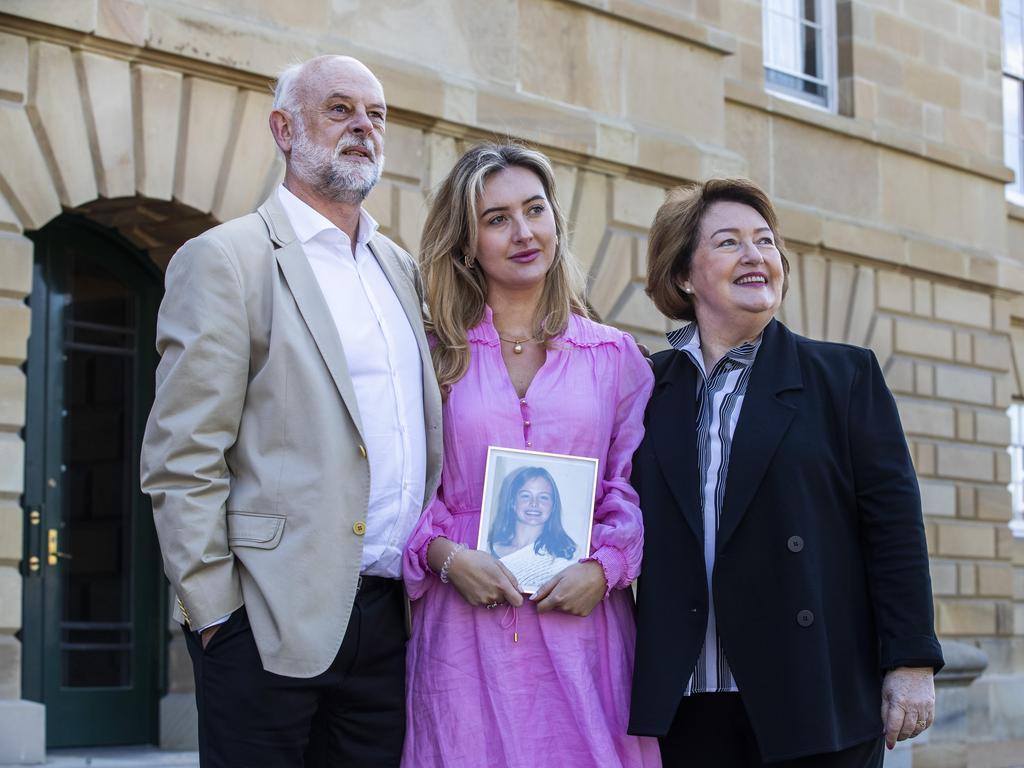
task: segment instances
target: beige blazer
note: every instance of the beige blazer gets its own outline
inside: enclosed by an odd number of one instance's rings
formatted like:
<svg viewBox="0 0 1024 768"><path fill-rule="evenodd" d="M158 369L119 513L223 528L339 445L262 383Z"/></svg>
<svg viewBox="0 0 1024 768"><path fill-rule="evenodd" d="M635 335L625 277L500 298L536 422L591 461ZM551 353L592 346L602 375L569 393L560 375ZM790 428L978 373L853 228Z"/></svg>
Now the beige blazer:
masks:
<svg viewBox="0 0 1024 768"><path fill-rule="evenodd" d="M145 432L141 465L142 488L151 498L166 572L178 596L179 619L199 628L245 605L265 669L291 677L312 677L326 670L336 656L346 630L359 576L370 480L359 411L340 337L314 274L275 194L253 214L227 222L184 244L168 265L157 331L157 348L162 357L156 374L156 396ZM379 234L368 243L400 301L417 338L422 362L427 454L426 494L431 494L439 479L442 451L441 402L421 321L422 294L413 258Z"/></svg>

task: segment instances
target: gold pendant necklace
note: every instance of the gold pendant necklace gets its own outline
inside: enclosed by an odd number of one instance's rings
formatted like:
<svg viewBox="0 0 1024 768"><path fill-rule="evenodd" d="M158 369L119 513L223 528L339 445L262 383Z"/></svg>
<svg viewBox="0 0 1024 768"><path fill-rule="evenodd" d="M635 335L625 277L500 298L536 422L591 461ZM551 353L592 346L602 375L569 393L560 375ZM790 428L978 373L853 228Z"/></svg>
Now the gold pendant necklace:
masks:
<svg viewBox="0 0 1024 768"><path fill-rule="evenodd" d="M523 343L532 341L536 342L538 340L534 337L527 337L520 340L510 339L504 337L499 334L498 336L500 340L513 345L512 350L514 354L521 354L523 351Z"/></svg>

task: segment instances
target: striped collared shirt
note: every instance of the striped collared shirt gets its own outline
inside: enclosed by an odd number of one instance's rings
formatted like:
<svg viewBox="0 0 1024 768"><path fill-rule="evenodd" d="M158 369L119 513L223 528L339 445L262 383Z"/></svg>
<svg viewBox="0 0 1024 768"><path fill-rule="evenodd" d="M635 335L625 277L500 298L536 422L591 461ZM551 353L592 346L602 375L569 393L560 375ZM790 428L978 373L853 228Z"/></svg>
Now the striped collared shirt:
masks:
<svg viewBox="0 0 1024 768"><path fill-rule="evenodd" d="M732 440L739 417L754 361L760 344L760 338L732 349L721 358L709 374L705 369L697 324L693 322L666 335L672 347L686 354L700 373L697 388L697 444L700 484L700 502L703 514L704 552L708 590L709 609L705 641L685 693L726 692L738 690L724 653L718 633L711 587L715 557L717 532L723 505Z"/></svg>

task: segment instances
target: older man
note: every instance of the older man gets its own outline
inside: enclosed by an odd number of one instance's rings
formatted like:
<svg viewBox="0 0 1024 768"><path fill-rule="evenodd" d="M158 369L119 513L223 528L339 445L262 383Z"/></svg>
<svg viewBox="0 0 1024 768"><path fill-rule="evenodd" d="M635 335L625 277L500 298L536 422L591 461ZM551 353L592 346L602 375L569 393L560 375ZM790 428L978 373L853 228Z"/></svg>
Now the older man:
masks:
<svg viewBox="0 0 1024 768"><path fill-rule="evenodd" d="M418 277L411 257L382 235L361 203L381 176L386 107L381 84L365 66L351 58L325 55L288 69L279 78L269 125L286 161L285 182L254 214L227 222L184 244L168 266L166 294L159 314L157 391L143 446L142 485L151 498L167 575L173 584L194 668L202 766L398 765L404 729L404 625L400 565L402 548L440 471L440 399L421 322Z"/></svg>

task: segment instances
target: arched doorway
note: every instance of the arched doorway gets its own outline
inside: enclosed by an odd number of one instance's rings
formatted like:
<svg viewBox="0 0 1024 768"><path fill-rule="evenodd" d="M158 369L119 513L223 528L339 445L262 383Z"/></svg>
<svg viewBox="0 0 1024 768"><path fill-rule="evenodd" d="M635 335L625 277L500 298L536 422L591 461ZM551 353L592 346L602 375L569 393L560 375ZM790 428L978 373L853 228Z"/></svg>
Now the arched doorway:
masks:
<svg viewBox="0 0 1024 768"><path fill-rule="evenodd" d="M27 382L25 505L27 516L23 648L23 695L47 705L47 746L151 743L157 740L157 708L164 656L160 640L165 614L160 563L148 501L138 490L138 452L153 389L155 318L162 290L162 273L145 254L114 232L79 215L63 214L29 237L35 242Z"/></svg>

